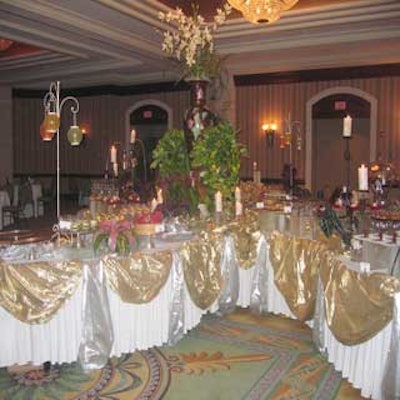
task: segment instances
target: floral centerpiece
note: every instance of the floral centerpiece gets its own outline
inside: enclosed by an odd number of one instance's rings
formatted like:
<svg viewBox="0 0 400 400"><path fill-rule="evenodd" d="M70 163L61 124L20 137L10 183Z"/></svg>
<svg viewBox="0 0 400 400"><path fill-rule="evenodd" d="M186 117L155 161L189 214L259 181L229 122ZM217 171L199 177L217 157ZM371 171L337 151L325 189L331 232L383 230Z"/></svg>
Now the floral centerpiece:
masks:
<svg viewBox="0 0 400 400"><path fill-rule="evenodd" d="M101 246L105 246L109 251L124 255L130 252L133 247L135 242L131 232L132 227L130 222L126 220L120 220L116 219L101 221L99 224L99 228L93 243L94 250L97 252Z"/></svg>
<svg viewBox="0 0 400 400"><path fill-rule="evenodd" d="M226 18L231 12L232 8L226 3L222 9L218 8L212 23L206 23L205 19L198 12L198 8L194 8L194 12L192 16L188 16L183 13L182 9L178 8L167 13L159 12L159 19L168 24L168 28L163 32L163 38L162 49L168 56L177 61L182 70L183 78L193 77L200 78L211 78L218 75L221 65L221 59L215 54L214 40L213 35L221 24L225 23Z"/></svg>

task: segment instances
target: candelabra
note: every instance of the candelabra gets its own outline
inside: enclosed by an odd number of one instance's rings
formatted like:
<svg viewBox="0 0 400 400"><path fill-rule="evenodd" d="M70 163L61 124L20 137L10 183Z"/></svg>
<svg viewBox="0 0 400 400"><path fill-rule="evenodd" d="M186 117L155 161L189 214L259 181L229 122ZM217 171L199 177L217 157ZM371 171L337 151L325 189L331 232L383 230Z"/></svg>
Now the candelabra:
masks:
<svg viewBox="0 0 400 400"><path fill-rule="evenodd" d="M293 195L294 188L295 184L295 169L293 157L293 138L296 134L296 147L299 152L302 148L300 128L301 126L301 121L291 121L291 115L289 112L288 117L285 121L286 129L281 135L280 140L280 148L284 149L287 145L289 148L289 177L289 190L291 195Z"/></svg>
<svg viewBox="0 0 400 400"><path fill-rule="evenodd" d="M350 143L351 137L349 136L344 136L345 146L344 154L345 168L345 185L348 191L349 189L350 191L350 172L351 160L350 147Z"/></svg>
<svg viewBox="0 0 400 400"><path fill-rule="evenodd" d="M41 137L45 141L51 141L56 134L56 204L57 222L54 229L59 232L60 225L60 118L63 107L68 101L73 103L70 109L73 119L73 123L70 127L67 133L67 139L71 146L77 146L81 143L83 136L81 131L77 123L77 115L79 111L79 101L74 97L70 95L60 100L60 82L51 82L49 90L45 95L43 101L45 116L40 128Z"/></svg>
<svg viewBox="0 0 400 400"><path fill-rule="evenodd" d="M139 157L136 150L136 146L139 144L142 155L144 179L144 182L146 185L147 181L147 168L146 153L144 144L142 140L138 138L137 139L136 133L134 129L132 129L130 137L130 141L129 152L130 160L132 171L132 181L134 177L134 173L136 165L138 165L138 161Z"/></svg>

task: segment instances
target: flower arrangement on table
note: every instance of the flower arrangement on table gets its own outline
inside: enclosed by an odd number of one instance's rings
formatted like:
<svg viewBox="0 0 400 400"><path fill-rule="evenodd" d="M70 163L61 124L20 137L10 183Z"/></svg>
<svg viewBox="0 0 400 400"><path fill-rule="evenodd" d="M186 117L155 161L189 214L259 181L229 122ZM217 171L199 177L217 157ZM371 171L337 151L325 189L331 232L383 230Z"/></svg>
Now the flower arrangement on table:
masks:
<svg viewBox="0 0 400 400"><path fill-rule="evenodd" d="M199 78L204 77L212 78L219 74L221 67L221 60L217 55L215 51L213 34L217 31L218 27L223 24L232 10L230 4L225 4L222 9L218 8L212 23L206 23L205 19L198 12L198 7L193 7L194 11L192 16L188 16L183 13L182 9L178 8L167 13L159 12L159 19L169 25L163 33L163 38L162 49L168 56L177 61L182 71L182 78L193 77Z"/></svg>
<svg viewBox="0 0 400 400"><path fill-rule="evenodd" d="M131 232L132 230L132 224L126 220L121 220L113 219L99 222L99 228L94 241L93 246L96 253L101 246L105 246L112 252L116 252L119 254L124 255L130 252L136 242Z"/></svg>

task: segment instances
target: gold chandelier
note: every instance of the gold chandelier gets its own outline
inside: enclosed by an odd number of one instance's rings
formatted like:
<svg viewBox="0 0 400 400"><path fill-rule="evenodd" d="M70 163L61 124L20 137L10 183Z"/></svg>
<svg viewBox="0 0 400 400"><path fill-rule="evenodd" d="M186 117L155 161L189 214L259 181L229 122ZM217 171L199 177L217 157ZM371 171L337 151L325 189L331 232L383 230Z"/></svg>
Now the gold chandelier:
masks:
<svg viewBox="0 0 400 400"><path fill-rule="evenodd" d="M278 20L283 12L288 10L294 6L299 0L227 0L230 5L240 11L243 15L243 17L252 23L257 24L265 24L272 23Z"/></svg>

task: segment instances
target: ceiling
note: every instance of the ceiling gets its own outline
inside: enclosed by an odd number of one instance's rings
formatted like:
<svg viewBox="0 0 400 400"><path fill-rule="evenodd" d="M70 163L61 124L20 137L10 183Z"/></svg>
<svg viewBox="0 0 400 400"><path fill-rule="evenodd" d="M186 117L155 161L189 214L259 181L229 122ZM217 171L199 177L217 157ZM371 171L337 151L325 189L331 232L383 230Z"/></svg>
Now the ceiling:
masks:
<svg viewBox="0 0 400 400"><path fill-rule="evenodd" d="M157 17L158 10L165 11L177 5L190 12L190 0L0 0L0 38L12 39L16 42L9 50L0 54L0 85L10 85L14 88L33 89L46 89L51 80L61 80L63 86L72 88L105 85L131 85L176 80L178 76L175 68L163 55L161 48L161 24ZM255 26L244 20L238 12L233 13L227 22L218 31L216 38L216 48L220 54L226 56L228 67L233 74L245 74L370 65L400 63L400 0L300 0L294 8L284 13L280 20L271 25ZM223 0L198 0L200 13L210 17L214 14L213 9L223 4Z"/></svg>

